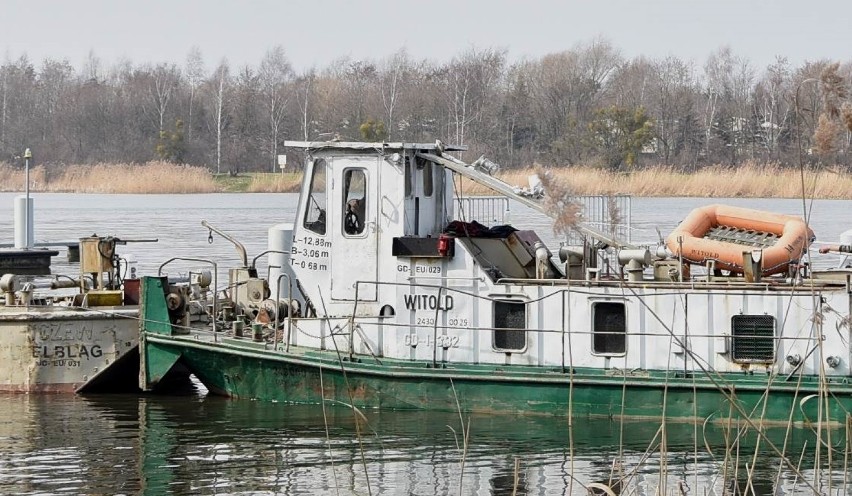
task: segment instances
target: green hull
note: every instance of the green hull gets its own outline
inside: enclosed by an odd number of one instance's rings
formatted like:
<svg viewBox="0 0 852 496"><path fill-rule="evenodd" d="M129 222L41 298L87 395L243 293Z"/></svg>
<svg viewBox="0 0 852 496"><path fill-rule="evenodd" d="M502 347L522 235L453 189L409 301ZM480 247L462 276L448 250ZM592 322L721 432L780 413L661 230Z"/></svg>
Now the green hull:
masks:
<svg viewBox="0 0 852 496"><path fill-rule="evenodd" d="M844 424L852 405L852 389L846 384L830 384L832 394L820 410L815 380L807 379L797 388L796 377L785 383L781 377L775 379L765 403L768 376L733 374L715 376L720 388L705 376L683 377L683 373L645 373L624 375L621 371L577 370L573 373L531 367L464 364L432 368L431 363L380 359L338 361L336 353L293 349L290 353L268 350L262 345L234 339L211 343L180 337L150 335L146 335L146 362L157 366L146 368L146 382L152 387L178 360L194 373L205 386L215 393L233 397L283 402L316 404L325 401L362 408L417 409L487 413L518 413L601 417L726 422L729 418L740 419L745 412L756 424L762 416L764 422L786 424L790 421L815 423L821 417L833 424Z"/></svg>
<svg viewBox="0 0 852 496"><path fill-rule="evenodd" d="M179 335L172 328L163 296L164 281L148 277L143 284L142 326L140 332L141 388L153 390L177 363L182 364L214 393L234 397L303 404L334 403L362 408L415 409L485 413L511 413L710 422L746 421L761 424L815 423L847 425L852 407L852 387L845 378L827 383L828 396L818 394L821 385L816 377L772 377L760 374L696 372L688 375L681 371L631 371L592 369L561 370L536 367L471 364L439 364L434 368L432 362L363 357L352 359L336 352L294 347L288 352L246 339L220 337L212 342L210 335Z"/></svg>

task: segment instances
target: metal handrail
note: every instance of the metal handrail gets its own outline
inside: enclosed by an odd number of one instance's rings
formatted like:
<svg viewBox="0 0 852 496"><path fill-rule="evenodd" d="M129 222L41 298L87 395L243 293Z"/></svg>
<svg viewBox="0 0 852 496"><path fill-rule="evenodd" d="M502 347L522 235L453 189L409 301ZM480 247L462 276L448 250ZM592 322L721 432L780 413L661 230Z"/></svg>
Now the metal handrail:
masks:
<svg viewBox="0 0 852 496"><path fill-rule="evenodd" d="M280 305L280 299L281 279L286 277L288 284L288 308L287 321L288 325L285 351L289 352L290 348L291 335L292 319L291 313L292 311L292 283L289 274L283 273L278 275L276 293L276 305ZM279 312L276 308L276 313L273 344L273 349L276 349L277 345L277 338L279 318Z"/></svg>
<svg viewBox="0 0 852 496"><path fill-rule="evenodd" d="M211 264L213 267L213 293L212 320L214 335L214 342L218 341L216 333L217 303L218 285L218 267L215 261L206 259L186 257L174 257L169 259L160 265L158 269L158 276L162 276L162 271L165 266L175 261L191 261Z"/></svg>

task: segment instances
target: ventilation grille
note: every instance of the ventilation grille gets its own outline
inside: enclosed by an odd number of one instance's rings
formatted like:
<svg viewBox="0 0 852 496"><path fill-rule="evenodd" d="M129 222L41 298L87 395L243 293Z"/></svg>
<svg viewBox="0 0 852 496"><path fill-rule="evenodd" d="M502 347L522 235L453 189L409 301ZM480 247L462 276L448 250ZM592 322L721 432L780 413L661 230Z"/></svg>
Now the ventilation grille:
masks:
<svg viewBox="0 0 852 496"><path fill-rule="evenodd" d="M734 315L732 319L732 360L739 362L747 362L770 363L775 361L775 317L768 315Z"/></svg>

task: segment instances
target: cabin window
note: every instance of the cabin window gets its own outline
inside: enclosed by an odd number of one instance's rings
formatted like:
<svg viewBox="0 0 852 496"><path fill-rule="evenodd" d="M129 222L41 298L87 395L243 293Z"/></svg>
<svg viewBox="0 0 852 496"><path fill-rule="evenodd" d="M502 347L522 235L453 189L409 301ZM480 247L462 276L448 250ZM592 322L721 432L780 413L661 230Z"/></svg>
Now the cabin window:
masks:
<svg viewBox="0 0 852 496"><path fill-rule="evenodd" d="M424 196L429 197L433 195L434 188L433 181L433 168L432 163L428 161L424 161L422 170L423 178L423 192Z"/></svg>
<svg viewBox="0 0 852 496"><path fill-rule="evenodd" d="M305 215L303 224L305 228L318 234L326 234L326 165L325 160L319 159L314 161L307 203L305 210Z"/></svg>
<svg viewBox="0 0 852 496"><path fill-rule="evenodd" d="M775 362L775 318L770 315L741 315L733 315L731 322L731 356L734 361L741 362L755 362L764 363Z"/></svg>
<svg viewBox="0 0 852 496"><path fill-rule="evenodd" d="M344 169L343 192L343 229L345 234L350 235L361 235L364 231L365 225L366 203L366 185L367 179L365 169Z"/></svg>
<svg viewBox="0 0 852 496"><path fill-rule="evenodd" d="M523 351L526 347L526 304L522 301L494 301L494 325L493 346L495 350L510 352Z"/></svg>
<svg viewBox="0 0 852 496"><path fill-rule="evenodd" d="M624 354L626 350L626 319L625 304L620 302L597 302L592 305L593 343L593 352L597 354Z"/></svg>
<svg viewBox="0 0 852 496"><path fill-rule="evenodd" d="M404 196L408 198L412 196L414 176L410 158L407 155L405 159L404 174Z"/></svg>

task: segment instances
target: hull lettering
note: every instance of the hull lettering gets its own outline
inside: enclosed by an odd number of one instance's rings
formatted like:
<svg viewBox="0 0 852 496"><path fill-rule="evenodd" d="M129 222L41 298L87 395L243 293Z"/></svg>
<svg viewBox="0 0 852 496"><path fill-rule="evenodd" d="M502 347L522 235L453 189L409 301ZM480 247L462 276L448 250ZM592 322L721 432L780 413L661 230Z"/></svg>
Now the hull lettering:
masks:
<svg viewBox="0 0 852 496"><path fill-rule="evenodd" d="M439 300L436 295L403 295L404 303L407 310L439 310L446 311L452 309L454 305L454 301L452 295L445 295Z"/></svg>
<svg viewBox="0 0 852 496"><path fill-rule="evenodd" d="M36 359L45 359L49 360L66 359L72 359L77 358L82 359L99 358L103 356L103 351L101 345L89 345L82 344L78 345L58 345L54 346L42 345L32 346L32 357Z"/></svg>

